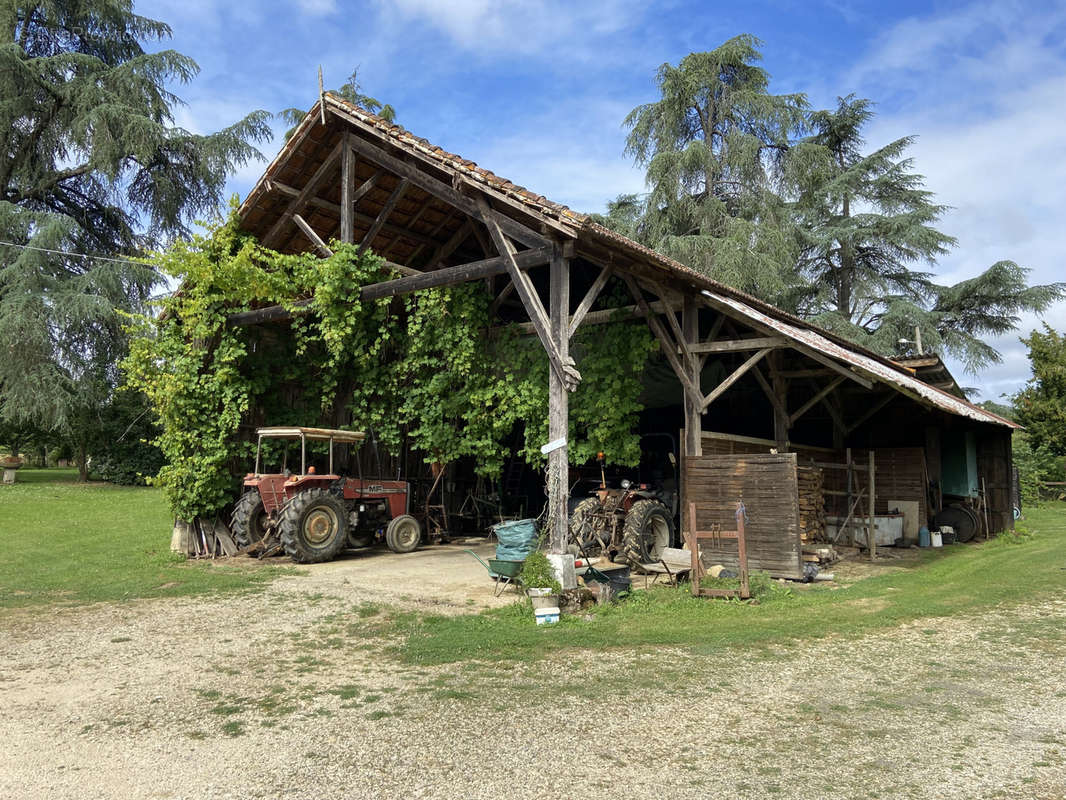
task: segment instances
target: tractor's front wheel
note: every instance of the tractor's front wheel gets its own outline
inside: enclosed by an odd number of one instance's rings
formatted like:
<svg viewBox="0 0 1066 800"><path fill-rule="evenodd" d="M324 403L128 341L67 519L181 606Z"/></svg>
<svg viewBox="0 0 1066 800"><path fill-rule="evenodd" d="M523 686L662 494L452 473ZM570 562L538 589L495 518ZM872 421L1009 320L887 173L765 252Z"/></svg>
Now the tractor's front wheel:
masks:
<svg viewBox="0 0 1066 800"><path fill-rule="evenodd" d="M331 560L344 548L348 534L347 512L341 499L325 489L308 489L297 494L288 501L282 509L279 521L279 529L281 542L287 554L297 563L317 563Z"/></svg>
<svg viewBox="0 0 1066 800"><path fill-rule="evenodd" d="M385 536L386 544L391 551L398 553L408 553L414 551L418 546L421 540L421 527L417 519L410 515L405 514L391 519L387 527Z"/></svg>
<svg viewBox="0 0 1066 800"><path fill-rule="evenodd" d="M258 489L253 488L242 495L235 504L230 521L230 529L236 544L242 550L262 540L266 536L268 518L262 499Z"/></svg>
<svg viewBox="0 0 1066 800"><path fill-rule="evenodd" d="M673 524L667 509L661 503L651 500L642 500L634 503L625 518L622 547L623 556L630 564L637 565L656 561L660 558L663 550L670 546L673 533Z"/></svg>

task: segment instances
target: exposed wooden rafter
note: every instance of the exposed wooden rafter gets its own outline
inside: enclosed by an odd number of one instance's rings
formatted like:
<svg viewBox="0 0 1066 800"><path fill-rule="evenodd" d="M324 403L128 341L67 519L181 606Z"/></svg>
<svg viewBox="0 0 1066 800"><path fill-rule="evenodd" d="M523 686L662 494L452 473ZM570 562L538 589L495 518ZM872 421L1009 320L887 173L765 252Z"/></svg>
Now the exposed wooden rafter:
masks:
<svg viewBox="0 0 1066 800"><path fill-rule="evenodd" d="M343 142L339 142L313 174L306 184L290 202L279 218L262 240L265 246L271 247L279 233L290 223L293 214L299 212L324 178L336 164L343 150Z"/></svg>
<svg viewBox="0 0 1066 800"><path fill-rule="evenodd" d="M358 136L354 136L350 140L353 148L364 158L404 178L428 193L437 197L470 216L480 218L480 213L477 202L459 192L451 186L437 179L413 165L385 152L378 146ZM492 218L506 235L529 247L540 247L550 244L550 240L531 230L520 223L502 214L490 212Z"/></svg>
<svg viewBox="0 0 1066 800"><path fill-rule="evenodd" d="M361 241L358 251L362 253L373 241L408 188L409 182L406 178L402 178L393 191L375 220L371 225Z"/></svg>

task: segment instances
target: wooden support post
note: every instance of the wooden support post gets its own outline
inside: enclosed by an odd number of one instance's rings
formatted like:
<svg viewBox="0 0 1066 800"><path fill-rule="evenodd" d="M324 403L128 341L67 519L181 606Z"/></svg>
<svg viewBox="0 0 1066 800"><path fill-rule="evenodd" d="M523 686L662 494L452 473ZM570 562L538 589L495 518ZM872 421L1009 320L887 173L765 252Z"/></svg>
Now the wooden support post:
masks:
<svg viewBox="0 0 1066 800"><path fill-rule="evenodd" d="M689 393L684 394L685 426L685 442L684 451L687 456L702 456L702 414L697 399ZM698 307L694 298L686 296L683 303L682 314L682 324L684 337L690 345L699 339L698 320ZM699 357L691 356L685 365L689 372L691 381L697 388L701 388L701 366Z"/></svg>
<svg viewBox="0 0 1066 800"><path fill-rule="evenodd" d="M348 144L350 134L346 132L343 137L343 149L341 155L341 201L340 240L345 243L354 243L354 237L353 201L355 156Z"/></svg>
<svg viewBox="0 0 1066 800"><path fill-rule="evenodd" d="M873 561L877 559L877 548L875 534L875 504L876 500L875 481L875 455L872 447L869 451L868 472L869 494L869 525L868 540L870 560Z"/></svg>
<svg viewBox="0 0 1066 800"><path fill-rule="evenodd" d="M782 360L779 353L775 353L771 374L772 388L777 401L774 405L774 438L777 443L778 452L783 453L788 451L789 430L791 426L791 420L788 413L787 408L788 380L780 375L780 369L782 365Z"/></svg>
<svg viewBox="0 0 1066 800"><path fill-rule="evenodd" d="M850 507L852 502L852 497L854 486L854 475L852 453L850 446L846 451L847 481L847 486L846 507ZM855 546L855 538L854 531L852 531L849 539L850 545ZM847 519L844 524L846 528Z"/></svg>
<svg viewBox="0 0 1066 800"><path fill-rule="evenodd" d="M559 554L566 552L568 533L567 499L569 482L568 469L568 447L564 445L551 451L548 456L548 516L550 535L550 551ZM561 248L555 247L550 264L550 312L551 332L560 356L565 363L569 355L569 260L562 257ZM568 438L568 391L560 375L554 370L549 370L549 442Z"/></svg>

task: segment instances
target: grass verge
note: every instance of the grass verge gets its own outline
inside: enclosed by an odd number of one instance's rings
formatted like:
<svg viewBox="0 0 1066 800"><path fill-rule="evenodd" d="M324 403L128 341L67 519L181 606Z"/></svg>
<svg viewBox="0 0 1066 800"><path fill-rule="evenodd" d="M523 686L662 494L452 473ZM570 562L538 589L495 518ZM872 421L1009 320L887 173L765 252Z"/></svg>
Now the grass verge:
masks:
<svg viewBox="0 0 1066 800"><path fill-rule="evenodd" d="M225 566L209 562L190 562L168 550L172 523L160 492L152 488L77 483L77 470L21 470L16 485L0 487L0 538L4 550L0 563L0 609L43 605L76 605L152 597L170 597L255 589L272 580L283 568Z"/></svg>
<svg viewBox="0 0 1066 800"><path fill-rule="evenodd" d="M772 583L756 605L692 598L686 587L679 590L664 587L636 593L626 602L596 610L587 617L565 616L558 625L538 628L524 603L480 614L455 617L433 616L405 620L405 640L395 651L405 661L416 664L437 664L468 660L530 660L559 650L676 645L706 651L736 646L766 646L831 635L847 637L924 618L978 612L1060 593L1066 589L1066 503L1053 503L1027 512L1026 533L1007 535L987 543L925 551L916 566L865 579L843 589L821 584L793 588Z"/></svg>

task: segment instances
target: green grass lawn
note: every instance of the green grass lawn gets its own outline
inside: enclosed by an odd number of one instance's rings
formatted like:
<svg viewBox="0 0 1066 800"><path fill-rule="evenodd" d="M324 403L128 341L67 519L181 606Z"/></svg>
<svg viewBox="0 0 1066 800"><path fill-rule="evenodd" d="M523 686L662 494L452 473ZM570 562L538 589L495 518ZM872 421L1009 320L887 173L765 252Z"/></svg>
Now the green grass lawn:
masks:
<svg viewBox="0 0 1066 800"><path fill-rule="evenodd" d="M20 469L16 485L0 487L0 609L48 604L75 605L149 597L168 597L258 588L278 574L278 568L224 566L207 562L188 562L169 550L172 522L159 490L145 487L121 487L98 483L78 484L76 470L44 470Z"/></svg>
<svg viewBox="0 0 1066 800"><path fill-rule="evenodd" d="M1027 511L1027 521L1019 526L1020 535L1007 535L987 543L924 551L919 562L906 569L861 580L841 589L822 583L805 586L764 581L758 604L692 598L687 589L655 588L647 592L635 592L627 602L595 610L590 619L565 615L557 626L537 627L523 602L506 609L459 617L404 617L397 621L409 634L395 652L409 662L428 664L474 659L532 659L557 650L678 645L707 651L734 646L765 646L830 635L849 636L930 617L979 612L993 613L998 606L1025 602L1066 593L1066 503L1056 503Z"/></svg>

